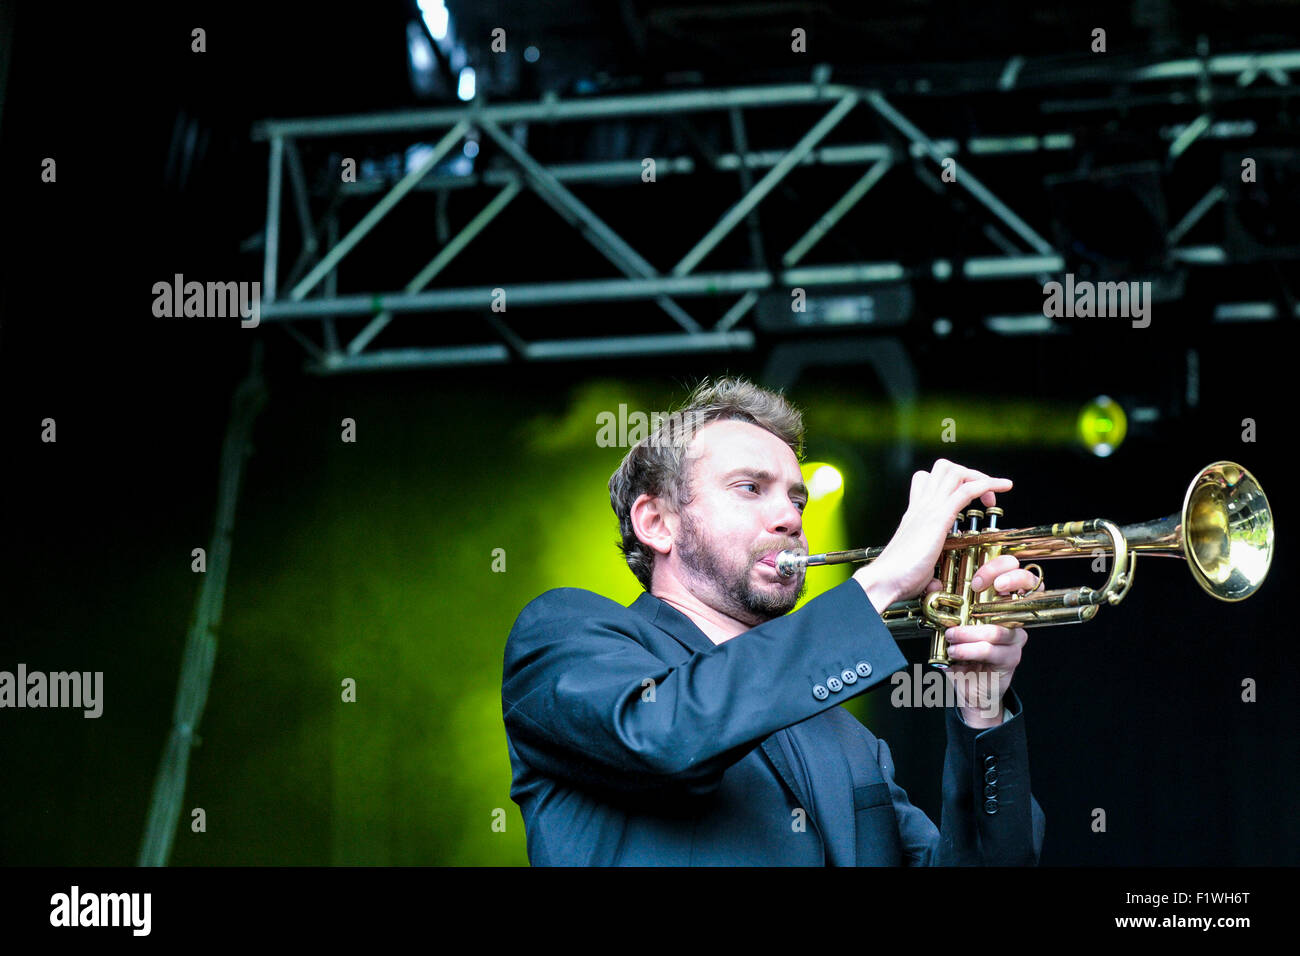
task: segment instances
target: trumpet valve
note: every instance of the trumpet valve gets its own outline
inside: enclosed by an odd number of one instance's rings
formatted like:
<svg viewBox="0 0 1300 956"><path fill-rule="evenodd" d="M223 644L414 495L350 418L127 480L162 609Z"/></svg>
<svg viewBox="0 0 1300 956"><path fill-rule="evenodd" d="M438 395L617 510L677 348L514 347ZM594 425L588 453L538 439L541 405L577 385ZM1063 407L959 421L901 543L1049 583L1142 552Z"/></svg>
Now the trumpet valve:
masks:
<svg viewBox="0 0 1300 956"><path fill-rule="evenodd" d="M988 520L985 530L989 532L999 530L999 518L1004 514L1003 509L994 506L988 508L985 513Z"/></svg>

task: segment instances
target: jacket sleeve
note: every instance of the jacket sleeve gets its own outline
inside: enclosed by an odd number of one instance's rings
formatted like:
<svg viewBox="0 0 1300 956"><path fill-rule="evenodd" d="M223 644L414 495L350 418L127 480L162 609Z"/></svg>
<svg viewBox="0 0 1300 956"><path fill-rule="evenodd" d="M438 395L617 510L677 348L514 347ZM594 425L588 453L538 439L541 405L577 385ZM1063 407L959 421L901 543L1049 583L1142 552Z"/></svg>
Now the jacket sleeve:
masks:
<svg viewBox="0 0 1300 956"><path fill-rule="evenodd" d="M880 739L878 760L893 798L905 860L908 865L962 866L967 865L1014 866L1038 865L1045 832L1045 813L1031 793L1023 707L1014 689L1009 687L1004 702L1009 714L1001 725L985 729L970 728L961 718L957 708L949 707L946 714L947 743L944 762L941 821L938 829L924 812L911 803L905 791L895 782L892 756L886 743Z"/></svg>
<svg viewBox="0 0 1300 956"><path fill-rule="evenodd" d="M717 787L723 772L775 731L799 723L877 685L907 662L859 584L850 580L811 600L802 609L758 626L733 639L672 665L658 658L634 638L635 628L650 626L629 609L585 590L563 589L547 592L523 609L506 644L502 690L504 722L512 744L522 760L542 773L574 784L630 792L682 787L689 793L706 793ZM833 694L825 690L830 676L841 677L847 670L854 677Z"/></svg>

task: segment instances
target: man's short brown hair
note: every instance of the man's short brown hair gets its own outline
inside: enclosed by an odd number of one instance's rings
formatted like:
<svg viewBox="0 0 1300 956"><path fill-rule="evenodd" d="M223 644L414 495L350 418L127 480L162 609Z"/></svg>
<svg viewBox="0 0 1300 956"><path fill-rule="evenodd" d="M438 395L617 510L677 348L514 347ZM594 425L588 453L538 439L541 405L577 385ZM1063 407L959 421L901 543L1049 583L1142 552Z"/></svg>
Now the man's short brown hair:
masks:
<svg viewBox="0 0 1300 956"><path fill-rule="evenodd" d="M785 442L802 461L804 428L801 413L778 392L769 391L741 378L723 378L711 383L707 379L695 388L683 406L671 413L651 435L634 445L609 480L611 505L619 521L621 537L620 548L630 569L648 592L651 587L655 552L637 539L631 519L631 507L642 494L665 498L678 513L691 499L686 451L698 430L715 421L739 420L765 429Z"/></svg>

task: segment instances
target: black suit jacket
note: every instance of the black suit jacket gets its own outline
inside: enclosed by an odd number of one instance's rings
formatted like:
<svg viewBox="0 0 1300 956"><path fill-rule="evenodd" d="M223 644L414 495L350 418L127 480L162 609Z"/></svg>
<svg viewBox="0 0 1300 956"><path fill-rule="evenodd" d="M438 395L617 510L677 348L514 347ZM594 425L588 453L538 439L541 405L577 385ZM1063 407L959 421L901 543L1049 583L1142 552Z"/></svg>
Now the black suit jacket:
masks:
<svg viewBox="0 0 1300 956"><path fill-rule="evenodd" d="M838 704L875 686L907 662L859 584L851 579L792 612L716 646L682 613L647 593L627 608L584 589L550 590L523 608L505 648L502 699L513 777L511 795L523 812L530 860L534 865L1036 865L1041 852L1045 815L1031 794L1023 709L1013 689L1004 698L1010 714L1002 725L980 731L966 725L955 708L947 709L942 818L937 828L895 781L890 748Z"/></svg>

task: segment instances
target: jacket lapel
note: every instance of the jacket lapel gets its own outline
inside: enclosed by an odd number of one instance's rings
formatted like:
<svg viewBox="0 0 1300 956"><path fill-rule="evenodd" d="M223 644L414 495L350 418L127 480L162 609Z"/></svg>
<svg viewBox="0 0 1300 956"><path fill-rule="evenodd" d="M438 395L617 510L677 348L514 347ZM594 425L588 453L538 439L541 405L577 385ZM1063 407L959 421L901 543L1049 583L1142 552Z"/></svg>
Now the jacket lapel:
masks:
<svg viewBox="0 0 1300 956"><path fill-rule="evenodd" d="M666 632L685 648L691 651L706 653L711 651L717 646L686 616L666 602L648 593L643 593L630 607L647 617L653 624ZM796 797L802 807L810 807L810 796L795 773L785 752L778 743L775 734L762 742L762 748L782 779Z"/></svg>
<svg viewBox="0 0 1300 956"><path fill-rule="evenodd" d="M699 652L710 652L717 646L687 617L671 605L647 592L642 594L629 607L642 614L653 624L667 633L689 650Z"/></svg>
<svg viewBox="0 0 1300 956"><path fill-rule="evenodd" d="M808 810L820 830L827 849L828 865L853 866L856 862L856 829L852 779L838 743L838 734L827 733L825 722L832 723L829 713L824 712L804 722L777 732L763 741L761 747L799 804ZM706 654L717 646L687 617L671 605L648 593L644 593L630 606L689 650ZM796 772L794 762L801 762L809 774L816 776L816 800L804 784L804 775ZM815 721L821 730L817 731L811 726Z"/></svg>

